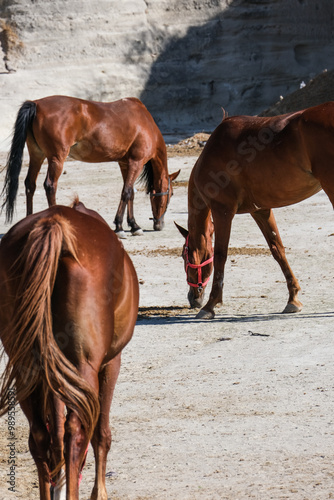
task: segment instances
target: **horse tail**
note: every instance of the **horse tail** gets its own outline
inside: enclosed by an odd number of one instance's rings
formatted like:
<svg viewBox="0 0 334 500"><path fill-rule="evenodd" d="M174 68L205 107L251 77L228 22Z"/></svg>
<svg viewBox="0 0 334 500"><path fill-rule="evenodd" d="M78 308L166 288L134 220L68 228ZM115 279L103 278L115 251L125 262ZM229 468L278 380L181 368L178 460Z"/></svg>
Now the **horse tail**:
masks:
<svg viewBox="0 0 334 500"><path fill-rule="evenodd" d="M70 256L80 265L76 251L76 239L70 221L57 214L52 217L42 218L35 224L19 257L13 267L16 276L20 276L18 285L15 289L15 300L12 319L2 334L8 357L8 362L2 377L2 385L0 395L0 416L8 412L8 393L15 386L17 400L21 401L30 396L35 389L42 389L45 396L45 405L47 396L51 392L64 402L67 407L76 413L91 438L98 417L99 401L91 386L84 380L77 369L65 356L59 347L53 333L51 302L60 257L63 252Z"/></svg>
<svg viewBox="0 0 334 500"><path fill-rule="evenodd" d="M27 137L28 130L32 123L36 115L36 103L32 101L25 101L22 105L18 112L15 124L12 142L6 165L6 175L2 195L5 195L5 200L2 206L2 209L6 208L6 222L11 222L13 218L13 215L19 182L19 176L21 170L24 148Z"/></svg>
<svg viewBox="0 0 334 500"><path fill-rule="evenodd" d="M153 178L154 180L153 167L150 159L144 166L144 168L138 180L145 187L146 193L147 194L151 193L153 190Z"/></svg>

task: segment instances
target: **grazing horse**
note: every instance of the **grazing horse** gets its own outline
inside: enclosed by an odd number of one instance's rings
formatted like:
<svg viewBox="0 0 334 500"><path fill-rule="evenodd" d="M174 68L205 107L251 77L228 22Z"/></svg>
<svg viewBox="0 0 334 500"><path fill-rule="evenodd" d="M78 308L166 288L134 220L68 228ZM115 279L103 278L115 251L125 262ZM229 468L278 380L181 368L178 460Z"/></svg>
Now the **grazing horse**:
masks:
<svg viewBox="0 0 334 500"><path fill-rule="evenodd" d="M286 279L289 295L288 302L283 312L289 313L301 311L302 305L296 296L301 288L287 261L272 209L300 202L323 189L334 205L334 101L304 110L275 117L236 116L224 119L212 134L197 161L190 176L188 192L188 230L177 226L186 240L183 251L189 289L188 299L192 307L202 307L205 286L214 267L213 284L208 302L198 313L197 318L210 319L214 317L214 307L222 301L223 281L232 221L235 214L250 213L264 235L273 256L280 266ZM212 246L213 230L215 234L214 252Z"/></svg>
<svg viewBox="0 0 334 500"><path fill-rule="evenodd" d="M120 238L125 237L122 225L125 211L127 205L127 221L133 235L143 234L135 220L133 211L134 183L142 171L142 179L146 184L146 191L150 193L154 225L154 230L161 230L164 225L164 217L172 192L172 182L180 172L168 175L166 146L160 131L146 107L137 98L128 98L109 103L94 102L66 96L52 96L37 100L24 102L17 115L12 143L6 167L6 175L4 187L6 216L7 222L12 220L25 143L27 143L30 158L28 172L25 180L27 216L33 213L33 198L36 187L36 180L43 162L47 158L48 168L44 186L49 207L56 204L56 195L58 180L62 172L64 163L67 157L90 163L117 161L120 167L124 183L119 206L115 218L116 232Z"/></svg>
<svg viewBox="0 0 334 500"><path fill-rule="evenodd" d="M94 450L96 471L91 500L107 500L105 478L107 454L111 444L111 434L109 426L109 411L121 361L121 351L131 338L137 317L139 292L137 276L131 261L115 234L97 213L87 209L77 200L73 207L54 206L42 212L31 215L14 225L2 239L0 246L0 335L8 360L2 379L0 395L0 416L8 410L8 393L15 389L17 399L30 425L29 448L38 468L40 500L58 500L65 498L64 481L66 477L66 500L79 500L78 483L90 439Z"/></svg>

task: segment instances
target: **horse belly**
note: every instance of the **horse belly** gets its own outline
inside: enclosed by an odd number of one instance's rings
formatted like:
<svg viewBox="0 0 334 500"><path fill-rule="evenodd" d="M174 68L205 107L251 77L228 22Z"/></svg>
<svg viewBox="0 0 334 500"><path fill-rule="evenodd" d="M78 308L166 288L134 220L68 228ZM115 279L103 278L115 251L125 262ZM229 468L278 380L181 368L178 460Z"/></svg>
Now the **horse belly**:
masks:
<svg viewBox="0 0 334 500"><path fill-rule="evenodd" d="M279 182L275 183L271 186L267 184L266 189L253 189L249 192L251 193L246 202L247 207L246 212L253 211L258 209L279 208L298 203L316 194L322 189L320 183L315 179L311 182L305 183L292 180L283 184ZM246 207L240 206L241 210Z"/></svg>
<svg viewBox="0 0 334 500"><path fill-rule="evenodd" d="M126 152L125 148L116 144L108 144L102 140L98 141L94 140L85 139L76 143L70 148L69 157L76 160L91 163L95 163L120 160L124 156Z"/></svg>

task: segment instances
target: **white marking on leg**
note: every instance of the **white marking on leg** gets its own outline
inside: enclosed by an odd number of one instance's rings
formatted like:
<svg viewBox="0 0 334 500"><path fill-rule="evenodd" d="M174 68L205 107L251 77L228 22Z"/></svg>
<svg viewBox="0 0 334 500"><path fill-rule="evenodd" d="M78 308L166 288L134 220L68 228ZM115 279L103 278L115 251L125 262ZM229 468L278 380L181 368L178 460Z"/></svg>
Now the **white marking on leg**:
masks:
<svg viewBox="0 0 334 500"><path fill-rule="evenodd" d="M65 472L62 468L61 470L60 477L57 483L53 488L53 493L52 500L66 500L66 485L65 476L66 476Z"/></svg>

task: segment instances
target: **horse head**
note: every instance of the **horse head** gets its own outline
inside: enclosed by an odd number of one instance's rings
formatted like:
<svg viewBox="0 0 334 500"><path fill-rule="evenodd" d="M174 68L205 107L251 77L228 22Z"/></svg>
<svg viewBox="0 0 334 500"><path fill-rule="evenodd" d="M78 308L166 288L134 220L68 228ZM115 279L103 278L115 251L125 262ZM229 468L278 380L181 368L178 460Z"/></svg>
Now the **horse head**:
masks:
<svg viewBox="0 0 334 500"><path fill-rule="evenodd" d="M192 244L190 249L189 239L190 241L189 231L175 223L176 226L185 239L185 243L182 251L182 255L184 262L187 284L189 285L188 300L191 308L201 308L203 301L205 292L205 288L210 278L213 268L213 253L212 248L200 248L196 245Z"/></svg>
<svg viewBox="0 0 334 500"><path fill-rule="evenodd" d="M159 231L163 229L164 225L164 216L166 212L171 198L173 194L172 182L176 179L180 172L180 170L168 175L168 185L165 191L158 192L154 189L150 192L150 196L153 216L153 224L154 230Z"/></svg>

